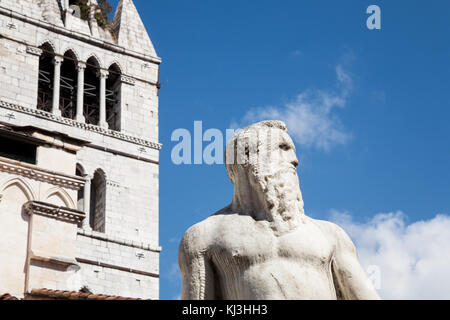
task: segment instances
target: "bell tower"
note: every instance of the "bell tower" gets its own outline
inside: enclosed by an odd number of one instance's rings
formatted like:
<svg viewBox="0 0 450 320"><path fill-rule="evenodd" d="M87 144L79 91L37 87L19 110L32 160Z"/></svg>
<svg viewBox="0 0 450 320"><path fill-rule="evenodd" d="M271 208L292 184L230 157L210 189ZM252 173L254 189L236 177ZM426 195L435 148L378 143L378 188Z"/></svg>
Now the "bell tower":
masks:
<svg viewBox="0 0 450 320"><path fill-rule="evenodd" d="M43 241L38 252L29 241L21 257L11 257L13 250L0 252L0 260L16 259L19 266L24 258L25 274L17 277L23 284L12 285L0 282L0 293L12 293L21 298L36 296L36 292L79 292L83 290L93 295L102 295L149 299L159 298L159 168L159 154L161 147L158 141L159 73L160 60L140 16L132 0L120 0L113 19L104 16L96 0L83 1L69 0L1 0L0 5L0 139L6 139L8 146L19 136L23 143L37 146L36 152L25 156L18 151L0 152L0 164L6 163L17 168L26 167L29 174L0 165L0 206L7 205L9 216L0 211L0 219L8 218L18 224L14 211L19 207L30 216L42 216L47 205L55 214L41 218L42 228L70 245L73 240L73 249L64 249L55 256L53 248L57 243ZM52 224L51 219L59 220L57 212L76 213L76 219L70 222L71 228L64 224ZM13 195L23 189L21 185L12 191L10 181L16 178L28 187L25 195L12 199ZM23 234L14 236L30 239L38 236L20 225ZM53 189L64 195L66 201L55 201ZM47 172L46 185L42 185L42 177L35 172ZM0 235L4 224L0 223Z"/></svg>

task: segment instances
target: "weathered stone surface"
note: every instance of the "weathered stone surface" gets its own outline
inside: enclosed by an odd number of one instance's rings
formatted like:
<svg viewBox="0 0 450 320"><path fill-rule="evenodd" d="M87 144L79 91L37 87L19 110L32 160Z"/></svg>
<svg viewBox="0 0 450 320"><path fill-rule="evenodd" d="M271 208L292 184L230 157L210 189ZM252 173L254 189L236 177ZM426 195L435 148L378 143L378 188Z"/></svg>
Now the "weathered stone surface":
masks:
<svg viewBox="0 0 450 320"><path fill-rule="evenodd" d="M0 159L0 241L3 245L0 251L0 293L8 292L20 298L24 296L26 265L29 231L29 215L23 214L23 205L30 201L40 201L75 210L84 199L80 200L77 190L92 180L94 173L100 170L104 173L104 233L91 231L87 222L82 227L61 225L51 220L36 218L36 227L53 231L56 238L70 235L71 246L66 255L79 260L80 270L51 270L46 262L40 262L30 268L29 289L41 289L32 286L40 286L50 289L77 291L84 285L95 293L157 300L159 296L159 209L159 170L158 93L158 76L161 59L157 57L150 40L138 43L134 49L122 46L128 42L127 37L143 36L144 28L137 20L127 24L139 15L132 1L123 1L116 15L116 28L112 31L94 26L96 21L84 21L64 10L68 1L48 0L0 0L0 121L18 127L31 126L55 133L57 139L62 135L90 142L78 150L62 150L61 145L39 146L36 165L27 165ZM120 131L109 130L93 124L86 124L82 118L71 119L37 109L39 65L42 44L48 44L56 56L62 56L70 50L78 65L85 65L90 57L94 56L103 72L115 64L120 71ZM76 168L81 168L83 177L75 177ZM44 248L42 255L47 256L54 248ZM120 33L120 42L114 32Z"/></svg>
<svg viewBox="0 0 450 320"><path fill-rule="evenodd" d="M380 299L359 263L356 250L351 240L341 228L329 222L311 219L305 215L296 167L298 163L293 142L287 133L285 124L279 121L266 121L248 127L237 133L227 146L227 168L229 176L235 187L232 204L187 230L180 245L179 260L183 281L181 299L262 299L314 299L323 300L346 299Z"/></svg>

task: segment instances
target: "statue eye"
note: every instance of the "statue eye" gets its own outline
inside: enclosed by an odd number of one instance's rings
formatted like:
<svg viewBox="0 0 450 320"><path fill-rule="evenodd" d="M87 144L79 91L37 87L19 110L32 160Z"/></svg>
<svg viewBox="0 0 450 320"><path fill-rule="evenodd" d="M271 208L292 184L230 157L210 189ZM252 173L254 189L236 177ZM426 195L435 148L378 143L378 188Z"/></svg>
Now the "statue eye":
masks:
<svg viewBox="0 0 450 320"><path fill-rule="evenodd" d="M288 145L290 144L284 143L283 143L279 145L280 149L285 150L283 151L287 151L291 149L292 148Z"/></svg>

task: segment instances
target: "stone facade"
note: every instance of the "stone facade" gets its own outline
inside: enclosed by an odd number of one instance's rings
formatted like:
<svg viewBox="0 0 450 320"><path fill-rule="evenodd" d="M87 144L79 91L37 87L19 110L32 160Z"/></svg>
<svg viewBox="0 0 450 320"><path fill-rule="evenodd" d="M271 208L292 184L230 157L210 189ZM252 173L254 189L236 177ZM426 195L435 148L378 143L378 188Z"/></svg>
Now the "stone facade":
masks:
<svg viewBox="0 0 450 320"><path fill-rule="evenodd" d="M94 19L82 20L73 14L73 9L67 8L71 1L45 0L0 0L0 123L25 136L33 136L45 145L38 146L36 163L30 165L0 156L0 233L8 245L0 250L0 291L22 297L34 290L42 289L76 291L86 286L92 293L146 299L159 299L159 236L158 231L159 169L158 116L159 66L161 60L157 55L133 2L129 0L120 1L111 31L100 28ZM73 87L78 95L76 116L66 117L58 105L63 77L59 78L58 64L68 59L68 51L78 67ZM89 123L80 97L86 97L87 86L80 80L86 67L93 67L91 61L96 61L98 77L99 123ZM53 110L45 110L39 107L39 86L42 56L51 49L55 71L52 77ZM84 214L79 222L61 221L50 215L43 215L34 207L28 215L25 205L33 201ZM115 88L116 128L105 122L105 103L109 93L105 90L113 65L119 77ZM41 239L40 250L34 249L33 244L28 243L28 238ZM59 250L53 248L58 240L69 244ZM43 229L51 233L53 241L48 240ZM49 176L43 180L36 172ZM30 229L30 219L34 219L33 229Z"/></svg>

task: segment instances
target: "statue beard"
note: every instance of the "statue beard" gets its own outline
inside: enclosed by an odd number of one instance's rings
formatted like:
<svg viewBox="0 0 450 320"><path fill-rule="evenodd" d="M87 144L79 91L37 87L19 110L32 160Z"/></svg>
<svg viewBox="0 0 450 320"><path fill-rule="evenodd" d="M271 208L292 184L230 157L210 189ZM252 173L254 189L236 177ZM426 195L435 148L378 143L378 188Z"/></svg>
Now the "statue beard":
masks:
<svg viewBox="0 0 450 320"><path fill-rule="evenodd" d="M292 225L296 226L299 219L304 213L302 196L299 185L299 179L295 167L291 166L280 170L275 173L261 177L259 180L259 184L263 191L263 195L268 211L268 215L267 220L274 223L276 225Z"/></svg>

